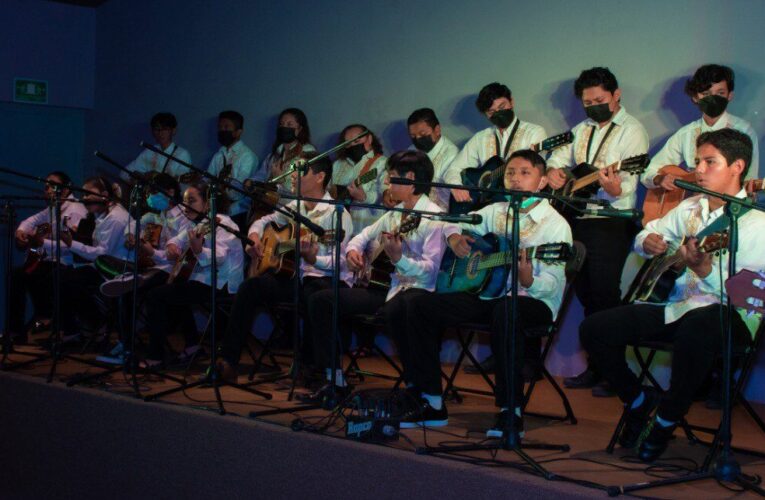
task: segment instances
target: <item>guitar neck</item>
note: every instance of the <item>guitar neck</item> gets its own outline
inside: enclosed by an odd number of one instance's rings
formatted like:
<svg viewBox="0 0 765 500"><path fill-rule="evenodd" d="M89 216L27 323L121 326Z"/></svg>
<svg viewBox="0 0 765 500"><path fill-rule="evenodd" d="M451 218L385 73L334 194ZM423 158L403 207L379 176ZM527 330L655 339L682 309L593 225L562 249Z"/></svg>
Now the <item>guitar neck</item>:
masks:
<svg viewBox="0 0 765 500"><path fill-rule="evenodd" d="M482 257L478 266L478 270L484 270L502 266L512 262L512 251L509 250L500 252L489 254ZM537 251L537 247L530 247L525 249L527 253L527 258L531 259L535 258Z"/></svg>
<svg viewBox="0 0 765 500"><path fill-rule="evenodd" d="M571 194L586 187L598 181L599 175L599 171L596 171L589 174L585 175L578 179L574 180L572 185ZM620 169L622 161L620 160L609 165L604 169L609 169L613 167L617 173Z"/></svg>

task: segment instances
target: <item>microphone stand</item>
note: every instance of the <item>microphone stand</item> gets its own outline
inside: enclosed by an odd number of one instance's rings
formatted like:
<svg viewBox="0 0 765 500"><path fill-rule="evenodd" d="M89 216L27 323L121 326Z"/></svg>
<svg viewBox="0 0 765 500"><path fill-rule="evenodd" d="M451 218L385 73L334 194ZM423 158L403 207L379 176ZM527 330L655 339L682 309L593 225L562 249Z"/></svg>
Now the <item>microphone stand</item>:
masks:
<svg viewBox="0 0 765 500"><path fill-rule="evenodd" d="M732 410L731 384L732 380L732 317L736 312L728 293L725 306L727 310L723 344L723 387L722 416L720 430L722 449L718 458L711 470L704 470L683 476L629 485L608 487L609 496L662 486L692 482L707 479L715 479L719 482L735 483L745 490L753 491L761 496L765 496L765 490L758 485L759 481L743 473L740 465L732 454L731 414ZM736 258L739 234L738 219L751 209L765 212L765 206L755 203L745 198L740 198L709 190L692 183L676 180L675 185L686 190L725 200L724 214L729 218L728 257L728 277L736 275ZM720 309L724 308L721 302Z"/></svg>
<svg viewBox="0 0 765 500"><path fill-rule="evenodd" d="M217 204L217 196L219 187L232 189L248 196L251 194L187 162L181 160L149 144L141 142L141 146L164 156L182 165L199 174L209 182L209 208L211 262L210 269L210 315L209 319L211 348L211 365L207 376L190 383L185 381L178 387L145 396L144 401L152 401L167 395L186 390L194 387L212 385L218 408L218 412L223 416L226 412L220 392L220 386L229 386L258 396L268 400L273 399L270 394L240 384L228 382L221 378L217 364L217 351L216 334L217 320L216 316L218 288L217 277L218 273L216 252L217 248L217 227L225 227L218 225L217 220L218 211Z"/></svg>
<svg viewBox="0 0 765 500"><path fill-rule="evenodd" d="M4 369L9 370L14 370L28 366L37 362L49 359L52 361L50 370L46 382L51 383L55 375L59 359L63 358L94 366L100 366L95 362L60 352L61 336L60 325L61 321L60 314L61 261L61 208L62 204L61 191L64 188L81 193L102 195L99 193L63 183L52 181L36 176L1 167L0 172L31 180L51 186L55 195L50 199L55 219L54 225L55 231L55 255L53 273L53 301L54 305L52 327L49 337L49 353L35 355L34 359L15 364Z"/></svg>

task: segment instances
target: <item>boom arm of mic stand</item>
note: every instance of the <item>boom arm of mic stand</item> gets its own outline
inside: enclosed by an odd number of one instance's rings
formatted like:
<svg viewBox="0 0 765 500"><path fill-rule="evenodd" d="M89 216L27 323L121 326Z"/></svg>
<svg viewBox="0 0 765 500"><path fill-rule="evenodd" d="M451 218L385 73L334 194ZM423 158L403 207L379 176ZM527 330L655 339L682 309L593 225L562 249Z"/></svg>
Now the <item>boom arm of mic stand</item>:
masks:
<svg viewBox="0 0 765 500"><path fill-rule="evenodd" d="M675 180L674 183L676 186L689 191L695 192L722 199L727 202L737 204L747 208L765 212L765 206L752 202L746 198L739 198L726 194L709 190L692 183L680 180Z"/></svg>

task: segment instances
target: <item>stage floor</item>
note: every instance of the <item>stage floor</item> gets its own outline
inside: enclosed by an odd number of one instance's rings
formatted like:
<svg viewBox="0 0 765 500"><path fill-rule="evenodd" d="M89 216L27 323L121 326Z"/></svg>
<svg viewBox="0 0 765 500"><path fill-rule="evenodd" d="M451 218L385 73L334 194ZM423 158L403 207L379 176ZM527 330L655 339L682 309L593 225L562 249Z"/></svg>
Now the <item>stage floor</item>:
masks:
<svg viewBox="0 0 765 500"><path fill-rule="evenodd" d="M612 456L604 451L621 411L621 405L616 398L593 398L588 391L570 389L567 393L578 420L577 425L536 417L526 417L526 443L564 443L570 446L570 452L528 450L529 454L551 472L595 489L583 490L576 486L567 486L572 494L584 491L586 495L606 496L605 487L645 482L664 477L678 477L702 462L709 448L699 444L691 445L680 430L660 462L650 467L631 459L629 451L617 448ZM484 440L484 431L492 423L494 412L493 400L485 396L463 393L462 403L448 402L450 426L438 429L402 431L403 439L384 446L393 448L402 456L413 455L416 448L428 445L477 443ZM287 380L260 384L255 387L272 395L273 399L269 401L230 387L222 387L221 394L227 414L249 418L249 412L288 408L300 403L286 401L291 382ZM511 469L520 463L515 453L500 451L495 454L485 451L436 456L445 464L457 462L467 473L486 467L514 476L532 477ZM691 483L650 489L636 494L658 498L733 498L742 496L710 479ZM157 402L144 404L148 408L172 405L193 409L192 414L219 412L212 389L196 387L163 398ZM740 406L734 408L733 425L734 445L765 453L765 436ZM124 373L118 372L87 385L85 390L94 395L115 395L136 399ZM561 401L547 382L541 381L537 386L528 409L532 412L562 413ZM320 409L260 416L256 420L287 427L298 417L309 423L325 422L329 412ZM97 372L101 370L68 358L59 362L53 385L71 393L63 384L74 374ZM706 409L699 403L694 405L688 419L692 424L712 427L718 424L721 412ZM141 375L139 381L141 395L152 394L179 385L155 376ZM20 377L46 378L52 363L46 359L15 371L14 380ZM765 476L765 459L741 453L735 453L747 474ZM362 369L392 374L392 370L378 357L360 360ZM459 386L486 389L481 377L462 373L457 380ZM368 377L356 389L386 388L392 385L390 381ZM326 431L327 437L343 437L342 424L338 422ZM201 361L188 375L189 382L197 379L206 361ZM240 383L246 383L250 364L240 366ZM19 354L9 356L10 363L29 359ZM23 352L44 352L30 347L21 347ZM765 415L765 407L754 405L760 416ZM170 371L172 375L183 377L183 371ZM84 354L82 358L93 359L94 354ZM539 478L540 485L553 483ZM452 367L445 366L447 374Z"/></svg>

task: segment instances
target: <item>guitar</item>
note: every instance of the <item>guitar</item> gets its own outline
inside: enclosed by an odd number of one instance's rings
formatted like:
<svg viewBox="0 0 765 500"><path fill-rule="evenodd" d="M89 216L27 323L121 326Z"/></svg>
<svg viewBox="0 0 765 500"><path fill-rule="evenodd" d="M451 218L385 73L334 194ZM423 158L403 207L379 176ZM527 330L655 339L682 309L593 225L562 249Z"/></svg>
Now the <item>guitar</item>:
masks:
<svg viewBox="0 0 765 500"><path fill-rule="evenodd" d="M272 222L265 228L262 239L263 253L262 258L253 260L249 268L248 277L257 277L271 271L277 276L291 278L295 276L295 262L294 258L295 246L295 226L292 222L279 227L276 223ZM335 230L326 230L321 237L311 232L306 227L301 227L301 241L307 241L316 242L323 245L331 245L335 239Z"/></svg>
<svg viewBox="0 0 765 500"><path fill-rule="evenodd" d="M188 247L176 262L168 277L167 284L178 283L184 283L189 279L196 265L198 260L192 249ZM203 236L209 233L211 229L210 222L206 221L201 223L191 230L195 231L199 236Z"/></svg>
<svg viewBox="0 0 765 500"><path fill-rule="evenodd" d="M641 302L646 303L664 303L668 300L677 279L685 270L681 253L678 249L674 254L656 256L644 263L632 283L625 297L625 303ZM728 231L713 233L702 238L697 243L699 250L704 253L714 252L726 247L728 243ZM684 238L683 245L688 238Z"/></svg>
<svg viewBox="0 0 765 500"><path fill-rule="evenodd" d="M354 274L355 280L354 287L363 288L389 289L391 284L391 275L395 270L395 266L385 252L380 236L378 240L378 244L366 259L364 268ZM421 221L421 216L414 214L406 214L398 228L391 232L393 237L403 236L417 229Z"/></svg>
<svg viewBox="0 0 765 500"><path fill-rule="evenodd" d="M354 186L360 187L376 179L378 173L376 167L368 171L353 181ZM330 188L330 194L337 200L342 200L351 199L347 186L333 185Z"/></svg>
<svg viewBox="0 0 765 500"><path fill-rule="evenodd" d="M682 202L686 195L685 190L678 188L672 191L667 191L663 188L647 189L643 205L644 216L642 220L643 227L652 220L659 219ZM688 171L676 165L668 165L663 167L659 170L658 175L672 175L686 182L696 182L696 176L695 171Z"/></svg>
<svg viewBox="0 0 765 500"><path fill-rule="evenodd" d="M42 261L46 258L47 252L43 246L45 238L51 234L51 223L42 223L36 227L34 232L30 237L27 244L27 255L23 267L25 274L30 274L34 272Z"/></svg>
<svg viewBox="0 0 765 500"><path fill-rule="evenodd" d="M504 187L504 173L507 162L498 154L489 159L480 167L466 169L461 173L463 185L475 187L500 189ZM464 214L481 208L496 201L501 201L501 195L472 192L471 197L476 201L459 202L450 196L449 214ZM537 152L541 151L552 150L573 141L573 134L570 131L550 137L538 143L532 145L528 148Z"/></svg>
<svg viewBox="0 0 765 500"><path fill-rule="evenodd" d="M500 296L506 287L508 275L505 263L513 257L509 248L510 242L492 233L482 236L472 233L466 233L476 240L471 245L471 252L466 258L458 258L448 246L442 259L441 266L437 277L436 292L441 293L466 292L479 295L485 298L494 298ZM571 246L567 243L549 243L534 247L526 248L528 258L546 262L564 264L571 256Z"/></svg>
<svg viewBox="0 0 765 500"><path fill-rule="evenodd" d="M161 239L161 234L163 227L161 224L151 223L146 223L143 229L143 235L141 238L141 242L149 243L155 250L159 248ZM139 261L138 263L139 269L144 269L152 267L155 265L154 259L144 254L142 255L139 251Z"/></svg>
<svg viewBox="0 0 765 500"><path fill-rule="evenodd" d="M599 188L598 182L600 169L586 163L582 163L570 169L566 170L569 178L561 189L553 190L553 195L567 197L571 196L584 197L590 197L596 194ZM605 167L607 169L613 168L617 172L632 175L636 175L641 173L647 168L649 161L649 156L646 154L641 154L624 160L620 160ZM576 215L576 212L568 206L563 204L558 201L553 201L552 204L558 211L565 215ZM575 204L583 208L584 204Z"/></svg>
<svg viewBox="0 0 765 500"><path fill-rule="evenodd" d="M732 305L746 310L749 312L756 312L761 314L765 314L765 275L750 270L744 269L725 281L725 287Z"/></svg>

